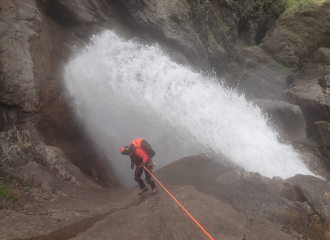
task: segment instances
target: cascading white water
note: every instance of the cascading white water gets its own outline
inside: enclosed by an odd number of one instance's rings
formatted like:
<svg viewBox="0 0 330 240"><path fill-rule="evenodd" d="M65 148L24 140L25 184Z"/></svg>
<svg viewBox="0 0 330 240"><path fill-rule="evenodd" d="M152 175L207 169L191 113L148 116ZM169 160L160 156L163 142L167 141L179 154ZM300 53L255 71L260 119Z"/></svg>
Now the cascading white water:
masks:
<svg viewBox="0 0 330 240"><path fill-rule="evenodd" d="M142 138L149 141L157 153L155 161L158 168L185 156L210 151L214 154L222 154L235 164L249 171L254 171L268 177L279 176L283 178L287 178L297 174L313 175L302 162L298 153L289 145L282 144L278 140L277 134L268 124L260 109L250 103L242 96L221 86L217 80L191 70L174 62L156 45L144 45L133 40L127 41L121 38L111 31L105 31L100 35L92 38L92 43L75 55L65 68L65 80L69 94L73 97L76 110L78 115L85 125L91 137L110 159L119 180L125 187L132 186L133 178L128 157L120 155L120 146L127 145L135 138Z"/></svg>

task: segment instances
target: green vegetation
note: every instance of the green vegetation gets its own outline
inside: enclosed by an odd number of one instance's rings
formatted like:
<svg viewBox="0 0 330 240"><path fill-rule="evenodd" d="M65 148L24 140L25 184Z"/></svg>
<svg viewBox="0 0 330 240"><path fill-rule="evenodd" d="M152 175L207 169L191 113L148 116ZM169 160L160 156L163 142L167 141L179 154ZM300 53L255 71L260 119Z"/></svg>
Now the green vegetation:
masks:
<svg viewBox="0 0 330 240"><path fill-rule="evenodd" d="M309 38L309 34L307 33L303 33L303 36L307 38Z"/></svg>
<svg viewBox="0 0 330 240"><path fill-rule="evenodd" d="M7 187L6 188L5 184L2 183L4 182L0 182L0 195L1 195L7 199L7 201L10 197Z"/></svg>
<svg viewBox="0 0 330 240"><path fill-rule="evenodd" d="M24 189L24 192L30 192L30 188L28 187L24 187L23 191Z"/></svg>
<svg viewBox="0 0 330 240"><path fill-rule="evenodd" d="M282 70L285 75L288 76L292 71L292 69L282 66Z"/></svg>
<svg viewBox="0 0 330 240"><path fill-rule="evenodd" d="M274 60L271 60L270 62L280 68L281 72L286 76L290 75L292 71L292 69L284 66L285 65L283 65L279 63Z"/></svg>
<svg viewBox="0 0 330 240"><path fill-rule="evenodd" d="M207 4L203 3L199 5L201 6L200 7L204 13L205 5Z"/></svg>
<svg viewBox="0 0 330 240"><path fill-rule="evenodd" d="M213 53L212 49L210 49L212 48L215 49L215 48L220 51L222 51L222 48L215 39L212 33L210 31L208 34L208 38L209 44L211 48L210 48L209 49L208 48L209 52Z"/></svg>
<svg viewBox="0 0 330 240"><path fill-rule="evenodd" d="M283 65L276 62L276 63L281 69L282 73L286 76L290 75L292 71L292 69L284 66Z"/></svg>
<svg viewBox="0 0 330 240"><path fill-rule="evenodd" d="M210 46L208 49L209 52L213 53L212 49L210 47L215 47L217 45L218 45L212 33L209 32L208 34L208 38L209 46Z"/></svg>
<svg viewBox="0 0 330 240"><path fill-rule="evenodd" d="M200 1L199 4L200 2L200 7L203 12L204 12L205 8L207 5L208 3L209 5L209 1L207 0L205 1Z"/></svg>
<svg viewBox="0 0 330 240"><path fill-rule="evenodd" d="M220 17L218 17L218 22L220 29L221 29L227 32L228 30L229 32L229 27L226 25Z"/></svg>
<svg viewBox="0 0 330 240"><path fill-rule="evenodd" d="M299 35L295 33L290 30L289 30L286 28L282 28L282 30L291 36L295 38L298 38L299 40L300 36Z"/></svg>
<svg viewBox="0 0 330 240"><path fill-rule="evenodd" d="M209 32L208 35L208 40L211 44L212 43L216 42L214 37L212 33Z"/></svg>
<svg viewBox="0 0 330 240"><path fill-rule="evenodd" d="M284 0L287 6L286 12L290 12L294 11L299 8L302 7L306 7L312 4L316 4L319 5L326 1L324 0Z"/></svg>
<svg viewBox="0 0 330 240"><path fill-rule="evenodd" d="M265 4L267 10L268 9L271 7L273 0L265 0Z"/></svg>
<svg viewBox="0 0 330 240"><path fill-rule="evenodd" d="M17 195L7 188L7 187L4 183L0 181L0 195L1 195L11 202L15 200L19 200L18 199Z"/></svg>

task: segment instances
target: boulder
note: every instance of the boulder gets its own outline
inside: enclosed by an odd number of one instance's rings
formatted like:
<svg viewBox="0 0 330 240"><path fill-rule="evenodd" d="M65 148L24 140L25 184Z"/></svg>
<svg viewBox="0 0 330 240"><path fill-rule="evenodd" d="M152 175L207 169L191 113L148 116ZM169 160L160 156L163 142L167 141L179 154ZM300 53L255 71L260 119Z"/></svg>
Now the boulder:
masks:
<svg viewBox="0 0 330 240"><path fill-rule="evenodd" d="M330 3L326 1L322 4L312 4L307 7L294 10L289 9L283 14L279 18L276 24L276 27L267 33L260 46L278 62L286 67L292 68L296 66L301 58L306 57L306 54L310 55L310 49L312 49L319 44L321 39L327 34L328 17L330 16Z"/></svg>
<svg viewBox="0 0 330 240"><path fill-rule="evenodd" d="M318 79L319 85L325 89L329 89L330 87L330 74L327 75Z"/></svg>
<svg viewBox="0 0 330 240"><path fill-rule="evenodd" d="M321 144L323 147L330 148L330 123L326 121L318 121L316 122L315 123L316 127L320 136Z"/></svg>
<svg viewBox="0 0 330 240"><path fill-rule="evenodd" d="M274 61L262 48L256 47L248 47L250 48L245 48L238 54L236 58L236 62L231 65L232 78L230 78L232 83L235 83L235 88L244 93L247 98L252 98L275 99L277 95L284 91L285 87L285 80L287 76L286 68Z"/></svg>
<svg viewBox="0 0 330 240"><path fill-rule="evenodd" d="M315 141L321 142L319 132L322 129L317 129L315 122L320 121L327 121L330 116L328 112L329 104L329 100L330 62L330 49L325 47L316 48L308 58L305 58L301 66L294 71L287 79L288 89L277 96L277 100L282 100L299 106L306 120L306 129L307 137L312 137ZM313 8L312 12L316 10ZM310 17L314 16L313 13ZM325 9L329 9L326 6ZM323 44L325 43L322 39Z"/></svg>
<svg viewBox="0 0 330 240"><path fill-rule="evenodd" d="M319 121L323 121L328 120L330 116L328 111L329 101L329 97L326 93L327 90L323 89L319 84L308 84L310 85L298 86L294 87L290 89L294 94L295 99L295 103L300 107L306 120L306 131L308 137L316 137L317 133L315 125L315 122Z"/></svg>
<svg viewBox="0 0 330 240"><path fill-rule="evenodd" d="M289 87L301 86L309 84L318 84L320 80L319 81L320 78L324 79L324 83L326 82L325 77L325 76L330 74L330 49L328 48L319 48L314 52L306 62L304 66L303 66L295 73L290 76L289 81L293 84ZM326 88L326 85L324 85L324 88ZM329 75L327 78L328 79Z"/></svg>
<svg viewBox="0 0 330 240"><path fill-rule="evenodd" d="M329 94L330 92L329 86L330 74L330 48L320 48L315 51L306 64L295 73L290 76L290 80L292 83L286 94L278 98L280 99L284 99L291 96L291 102L300 106L306 120L307 126L307 136L317 139L319 138L318 131L315 125L315 122L320 121L327 121L330 116L328 110L330 102Z"/></svg>
<svg viewBox="0 0 330 240"><path fill-rule="evenodd" d="M328 120L330 116L329 111L328 112L330 102L329 95L328 75L327 75L316 80L311 80L305 79L299 82L298 86L293 86L296 84L292 84L292 87L279 97L279 98L290 102L299 106L306 121L306 134L309 139L317 143L317 145L313 144L314 151L313 149L314 154L310 155L312 158L316 158L314 169L319 169L318 172L322 172L324 171L329 172L329 167L330 163L329 161L330 157L328 138L329 131L328 126Z"/></svg>
<svg viewBox="0 0 330 240"><path fill-rule="evenodd" d="M306 140L306 123L303 115L299 107L299 106L291 104L281 101L277 101L257 99L253 99L252 102L259 106L267 116L270 122L279 133L282 140L292 142L301 142Z"/></svg>
<svg viewBox="0 0 330 240"><path fill-rule="evenodd" d="M287 182L291 184L300 188L302 192L306 202L311 208L313 214L317 215L321 220L330 221L330 200L329 183L320 179L310 176L297 175L288 179Z"/></svg>

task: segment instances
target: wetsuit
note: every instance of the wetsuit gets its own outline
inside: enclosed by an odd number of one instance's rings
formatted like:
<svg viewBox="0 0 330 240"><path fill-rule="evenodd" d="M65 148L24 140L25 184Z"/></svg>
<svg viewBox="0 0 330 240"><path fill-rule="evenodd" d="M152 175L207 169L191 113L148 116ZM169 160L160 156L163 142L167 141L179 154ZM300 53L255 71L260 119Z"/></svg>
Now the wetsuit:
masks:
<svg viewBox="0 0 330 240"><path fill-rule="evenodd" d="M147 183L152 187L150 188L154 188L156 187L151 175L148 171L146 171L141 165L143 161L145 163L145 167L147 168L149 161L149 157L146 151L143 149L139 147L135 149L130 157L131 161L131 164L135 164L136 168L135 171L135 175L134 179L139 185L141 189L146 187L145 186L144 182L141 178L143 171L145 172L146 179Z"/></svg>

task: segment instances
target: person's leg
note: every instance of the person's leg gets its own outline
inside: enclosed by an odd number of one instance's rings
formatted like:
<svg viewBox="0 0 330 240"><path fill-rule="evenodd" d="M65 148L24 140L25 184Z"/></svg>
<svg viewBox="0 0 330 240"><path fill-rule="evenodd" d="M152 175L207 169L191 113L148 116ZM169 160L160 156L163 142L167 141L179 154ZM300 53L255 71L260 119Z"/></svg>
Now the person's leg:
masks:
<svg viewBox="0 0 330 240"><path fill-rule="evenodd" d="M153 180L152 181L152 176L151 175L148 171L144 170L146 178L147 183L152 187L150 188L154 189L156 186Z"/></svg>
<svg viewBox="0 0 330 240"><path fill-rule="evenodd" d="M145 188L146 187L143 180L141 178L143 172L143 168L141 167L137 167L135 170L135 175L134 179L139 185L141 189Z"/></svg>

